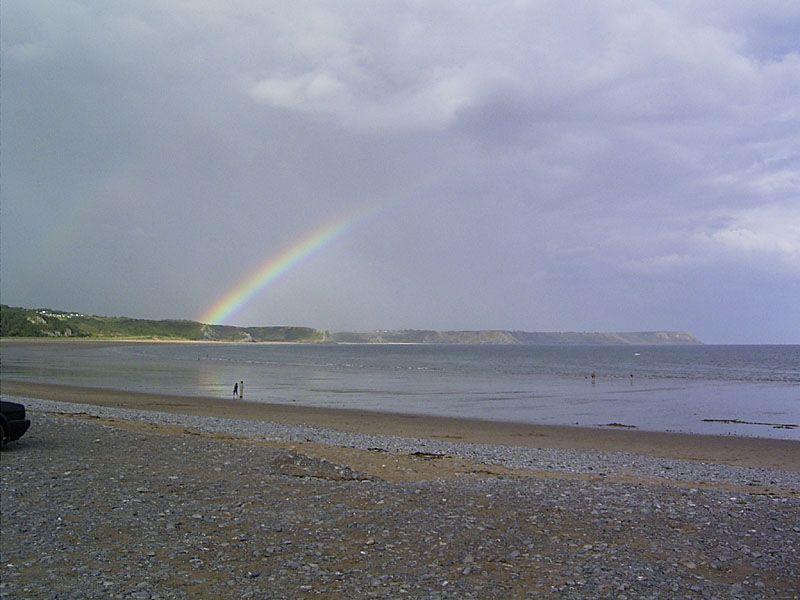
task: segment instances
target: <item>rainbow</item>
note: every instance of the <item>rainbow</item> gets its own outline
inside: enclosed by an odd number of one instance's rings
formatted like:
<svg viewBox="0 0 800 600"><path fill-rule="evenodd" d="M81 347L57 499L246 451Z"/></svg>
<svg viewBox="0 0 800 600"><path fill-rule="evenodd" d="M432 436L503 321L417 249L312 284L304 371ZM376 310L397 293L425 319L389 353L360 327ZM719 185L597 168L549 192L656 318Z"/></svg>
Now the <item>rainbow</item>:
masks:
<svg viewBox="0 0 800 600"><path fill-rule="evenodd" d="M372 213L374 210L362 210L352 215L341 217L312 231L276 255L269 257L266 261L204 312L198 319L201 323L219 324L229 320L232 316L242 310L252 299L287 272L342 235L368 214Z"/></svg>

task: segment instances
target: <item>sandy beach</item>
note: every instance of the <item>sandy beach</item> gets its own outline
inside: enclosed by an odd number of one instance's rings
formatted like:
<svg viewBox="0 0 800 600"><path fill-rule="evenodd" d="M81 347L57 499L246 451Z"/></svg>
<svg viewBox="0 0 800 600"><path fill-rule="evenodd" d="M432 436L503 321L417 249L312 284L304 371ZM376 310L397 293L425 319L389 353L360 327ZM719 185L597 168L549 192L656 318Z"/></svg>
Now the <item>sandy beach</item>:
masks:
<svg viewBox="0 0 800 600"><path fill-rule="evenodd" d="M429 599L561 597L566 598L798 598L795 582L799 574L797 513L800 509L800 441L655 432L609 427L564 427L250 402L228 398L193 397L2 380L2 396L26 402L33 425L27 434L4 450L0 472L2 530L0 598L104 597L144 600L183 598L404 598Z"/></svg>
<svg viewBox="0 0 800 600"><path fill-rule="evenodd" d="M229 399L171 396L3 380L0 392L26 402L33 425L27 434L4 449L0 473L3 545L0 549L0 598L104 597L144 600L183 598L528 598L532 595L571 598L797 598L800 479L800 441L658 433L602 428L554 427L246 402Z"/></svg>
<svg viewBox="0 0 800 600"><path fill-rule="evenodd" d="M751 440L731 439L726 454L715 441L694 435L690 461L627 453L635 448L679 456L682 438L623 431L582 432L567 428L522 428L512 425L255 405L191 399L50 386L11 386L5 381L2 394L24 393L33 425L27 434L4 449L0 469L3 543L0 548L0 598L119 598L141 600L208 598L334 598L498 599L540 597L583 598L797 598L799 481L796 471L725 465L722 461L744 463ZM790 467L796 447L768 441L761 452L776 451L773 461ZM475 444L486 438L519 444L513 447ZM543 447L555 444L601 448L605 451ZM428 437L396 438L386 433L420 434ZM697 461L699 453L720 463Z"/></svg>
<svg viewBox="0 0 800 600"><path fill-rule="evenodd" d="M562 448L603 452L622 452L674 459L710 462L735 466L800 471L800 442L795 441L744 437L695 435L624 430L612 428L587 428L533 425L426 416L403 415L339 409L329 409L277 404L264 404L228 399L156 395L104 389L3 381L1 388L3 394L119 408L127 408L180 414L294 424L305 424L345 431L381 435L424 438L481 444L491 444L537 448Z"/></svg>

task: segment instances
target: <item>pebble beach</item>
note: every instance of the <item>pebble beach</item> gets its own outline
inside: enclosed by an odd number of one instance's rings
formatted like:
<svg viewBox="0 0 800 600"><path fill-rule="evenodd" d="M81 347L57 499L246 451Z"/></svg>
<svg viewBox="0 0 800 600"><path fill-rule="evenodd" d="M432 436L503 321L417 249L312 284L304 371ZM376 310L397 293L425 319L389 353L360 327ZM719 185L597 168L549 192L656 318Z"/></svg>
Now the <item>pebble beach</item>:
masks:
<svg viewBox="0 0 800 600"><path fill-rule="evenodd" d="M145 409L19 397L27 406L33 422L30 432L3 451L0 471L2 487L2 598L19 598L520 598L544 596L571 598L797 598L800 575L800 470L795 467L799 445L786 441L777 469L721 455L719 460L696 460L643 453L635 443L626 450L598 441L596 450L575 442L575 448L487 443L430 436L391 435L287 419L282 422Z"/></svg>

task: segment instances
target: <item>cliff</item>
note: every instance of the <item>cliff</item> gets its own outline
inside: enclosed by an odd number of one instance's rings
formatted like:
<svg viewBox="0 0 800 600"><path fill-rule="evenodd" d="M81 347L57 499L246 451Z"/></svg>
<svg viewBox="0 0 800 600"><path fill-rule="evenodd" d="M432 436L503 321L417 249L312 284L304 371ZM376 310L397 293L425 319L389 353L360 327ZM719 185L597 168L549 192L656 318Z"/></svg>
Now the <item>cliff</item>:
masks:
<svg viewBox="0 0 800 600"><path fill-rule="evenodd" d="M380 330L368 332L336 332L331 335L331 341L342 343L420 343L443 344L509 344L532 345L685 345L702 344L699 340L689 333L664 331L640 332L534 332L497 330L458 331L406 330Z"/></svg>
<svg viewBox="0 0 800 600"><path fill-rule="evenodd" d="M498 330L452 331L418 330L380 330L364 332L326 332L307 327L285 326L245 327L205 324L189 320L153 320L91 315L47 309L28 309L1 305L0 310L0 337L37 337L207 341L326 343L408 343L431 344L615 345L685 345L702 343L689 333L663 331L641 332L533 332Z"/></svg>

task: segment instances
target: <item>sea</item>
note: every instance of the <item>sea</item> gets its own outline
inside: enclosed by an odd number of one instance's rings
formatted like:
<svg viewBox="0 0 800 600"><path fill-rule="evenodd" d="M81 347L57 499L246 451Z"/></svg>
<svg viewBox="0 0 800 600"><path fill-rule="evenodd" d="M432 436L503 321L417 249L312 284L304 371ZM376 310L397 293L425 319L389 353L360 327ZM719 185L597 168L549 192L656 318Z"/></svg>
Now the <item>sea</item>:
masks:
<svg viewBox="0 0 800 600"><path fill-rule="evenodd" d="M588 346L309 344L135 343L127 344L26 344L4 343L0 347L0 380L41 382L197 397L217 397L221 403L231 400L234 384L243 381L245 401L386 412L473 418L493 421L762 437L800 440L800 345Z"/></svg>

